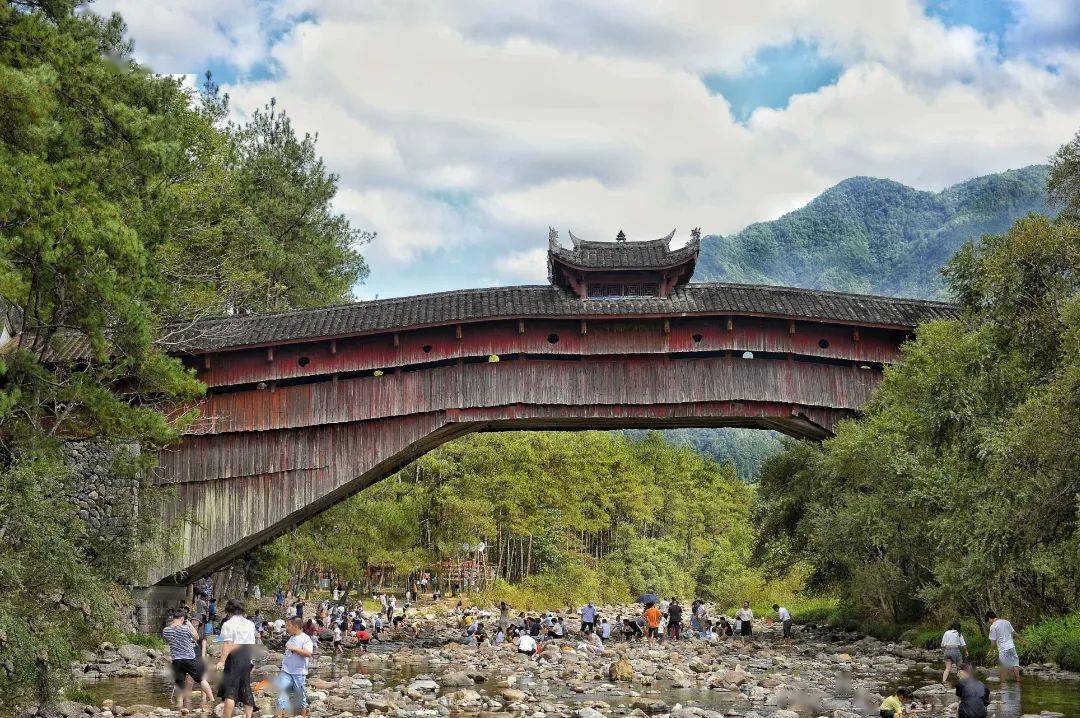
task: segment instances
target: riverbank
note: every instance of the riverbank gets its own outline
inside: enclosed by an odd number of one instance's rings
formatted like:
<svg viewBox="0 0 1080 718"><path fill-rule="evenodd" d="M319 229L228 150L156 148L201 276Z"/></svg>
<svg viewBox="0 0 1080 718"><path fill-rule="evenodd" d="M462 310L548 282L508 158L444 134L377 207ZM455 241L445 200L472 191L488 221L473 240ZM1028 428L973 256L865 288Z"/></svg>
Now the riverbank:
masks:
<svg viewBox="0 0 1080 718"><path fill-rule="evenodd" d="M312 718L348 718L361 715L428 716L512 712L525 715L594 718L606 715L664 715L705 718L725 716L788 718L853 718L873 714L884 693L900 683L918 688L914 715L947 716L955 699L949 686L941 685L939 652L829 628L799 628L792 643L783 642L778 627L757 620L752 637L712 643L694 639L660 644L610 641L601 655L585 650L574 630L566 639L549 643L537 659L519 655L511 647L469 647L453 615L420 609L416 622L417 636L411 632L388 633L366 653L352 646L346 656L319 655L313 665L310 696ZM114 669L85 671L82 692L92 705L68 703L59 712L67 718L167 718L178 714L168 707L167 659L152 649L114 647L92 665L124 664ZM1046 716L1080 715L1080 676L1039 664L1027 667L1024 683L1002 687L988 676L994 700L992 716L1006 718L1049 711ZM254 674L260 713L272 714L272 679L282 661L275 642L259 648ZM603 607L605 615L630 614L634 607Z"/></svg>

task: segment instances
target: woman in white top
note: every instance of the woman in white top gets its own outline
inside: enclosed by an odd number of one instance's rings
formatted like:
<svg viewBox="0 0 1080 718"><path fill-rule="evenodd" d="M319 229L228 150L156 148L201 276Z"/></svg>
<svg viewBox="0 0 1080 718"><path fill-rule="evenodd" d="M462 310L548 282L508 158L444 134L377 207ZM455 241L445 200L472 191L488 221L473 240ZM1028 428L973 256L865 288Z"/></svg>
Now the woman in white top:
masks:
<svg viewBox="0 0 1080 718"><path fill-rule="evenodd" d="M942 683L946 682L950 672L955 669L959 677L959 666L963 663L967 653L966 642L961 632L961 626L959 622L954 622L944 634L941 641L941 646L944 653L945 667L942 679Z"/></svg>
<svg viewBox="0 0 1080 718"><path fill-rule="evenodd" d="M740 635L748 637L752 635L752 627L753 613L748 602L744 602L741 610L736 614L740 622Z"/></svg>

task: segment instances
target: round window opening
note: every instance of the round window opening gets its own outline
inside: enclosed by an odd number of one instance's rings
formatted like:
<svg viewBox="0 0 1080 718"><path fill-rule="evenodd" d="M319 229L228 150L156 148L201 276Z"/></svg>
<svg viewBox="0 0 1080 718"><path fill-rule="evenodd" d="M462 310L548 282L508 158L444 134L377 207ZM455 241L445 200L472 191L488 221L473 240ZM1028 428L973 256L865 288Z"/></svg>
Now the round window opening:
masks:
<svg viewBox="0 0 1080 718"><path fill-rule="evenodd" d="M829 347L829 341L825 339L820 339L818 343L818 346L823 349L825 349Z"/></svg>
<svg viewBox="0 0 1080 718"><path fill-rule="evenodd" d="M703 338L701 334L694 334L693 333L692 338L695 343L699 343L703 340L701 339Z"/></svg>
<svg viewBox="0 0 1080 718"><path fill-rule="evenodd" d="M310 357L303 356L298 359L299 366L303 367L307 366L310 362Z"/></svg>
<svg viewBox="0 0 1080 718"><path fill-rule="evenodd" d="M559 336L555 333L548 334L547 341L551 344L556 344L559 340Z"/></svg>

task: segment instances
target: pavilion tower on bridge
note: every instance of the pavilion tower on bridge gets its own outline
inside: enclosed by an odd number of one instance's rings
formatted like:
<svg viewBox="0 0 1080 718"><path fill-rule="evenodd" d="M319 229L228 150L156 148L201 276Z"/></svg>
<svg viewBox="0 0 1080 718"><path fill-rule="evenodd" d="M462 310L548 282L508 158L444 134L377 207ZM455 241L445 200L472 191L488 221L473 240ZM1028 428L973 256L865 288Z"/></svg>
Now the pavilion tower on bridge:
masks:
<svg viewBox="0 0 1080 718"><path fill-rule="evenodd" d="M624 297L667 297L677 287L689 282L698 258L700 242L700 230L696 228L691 233L691 239L685 246L673 249L669 246L676 230L662 238L645 241L629 241L620 229L614 242L588 241L578 238L571 231L572 250L559 245L557 231L549 228L548 274L551 284L567 290L581 299Z"/></svg>

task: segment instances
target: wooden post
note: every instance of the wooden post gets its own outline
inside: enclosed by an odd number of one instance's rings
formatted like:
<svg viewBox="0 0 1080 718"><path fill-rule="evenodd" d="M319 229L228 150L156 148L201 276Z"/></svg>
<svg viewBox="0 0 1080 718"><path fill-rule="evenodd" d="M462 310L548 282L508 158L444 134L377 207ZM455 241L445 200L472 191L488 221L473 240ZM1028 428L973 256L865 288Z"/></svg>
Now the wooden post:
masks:
<svg viewBox="0 0 1080 718"><path fill-rule="evenodd" d="M796 331L796 327L795 322L796 321L793 320L789 321L789 328L788 326L789 335L795 335Z"/></svg>
<svg viewBox="0 0 1080 718"><path fill-rule="evenodd" d="M457 340L460 341L463 339L463 333L461 324L455 324L455 335Z"/></svg>
<svg viewBox="0 0 1080 718"><path fill-rule="evenodd" d="M331 355L336 355L337 351L337 344L336 340L331 340L330 343L330 351Z"/></svg>
<svg viewBox="0 0 1080 718"><path fill-rule="evenodd" d="M203 358L204 360L203 365L204 363L204 369L210 369L211 365L210 355L209 354L205 354Z"/></svg>
<svg viewBox="0 0 1080 718"><path fill-rule="evenodd" d="M525 323L523 319L519 319L517 323L517 330L519 335L525 334Z"/></svg>
<svg viewBox="0 0 1080 718"><path fill-rule="evenodd" d="M400 337L399 332L393 332L393 346L396 348L400 347Z"/></svg>
<svg viewBox="0 0 1080 718"><path fill-rule="evenodd" d="M726 318L726 329L729 333L733 331L733 320L730 316Z"/></svg>
<svg viewBox="0 0 1080 718"><path fill-rule="evenodd" d="M586 320L582 319L580 322L580 334L583 336L587 334L587 325Z"/></svg>
<svg viewBox="0 0 1080 718"><path fill-rule="evenodd" d="M664 335L670 335L671 330L670 323L669 319L665 318L662 324L662 330Z"/></svg>
<svg viewBox="0 0 1080 718"><path fill-rule="evenodd" d="M266 361L271 364L274 360L274 351L273 347L268 347L266 355Z"/></svg>

